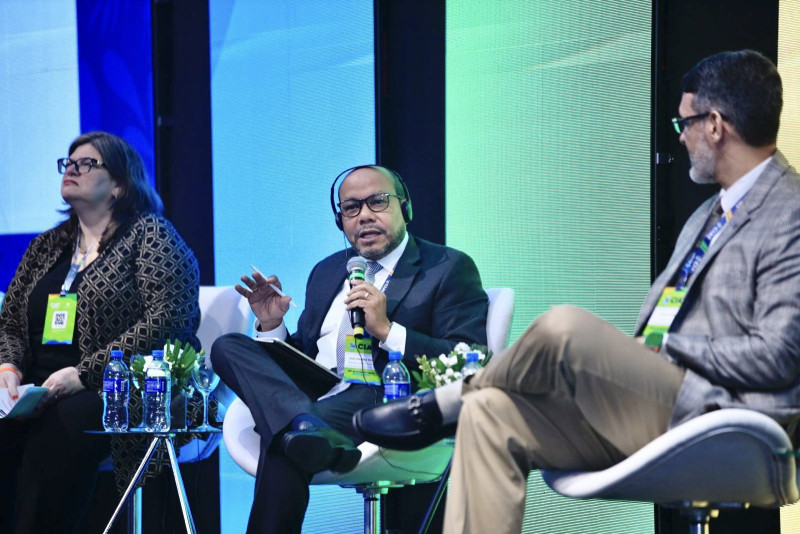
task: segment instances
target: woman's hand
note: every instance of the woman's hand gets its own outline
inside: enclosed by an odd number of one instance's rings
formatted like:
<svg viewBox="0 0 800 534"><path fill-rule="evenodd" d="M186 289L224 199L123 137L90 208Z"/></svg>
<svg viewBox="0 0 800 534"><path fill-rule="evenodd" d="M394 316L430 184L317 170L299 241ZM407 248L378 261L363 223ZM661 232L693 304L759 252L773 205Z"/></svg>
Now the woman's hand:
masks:
<svg viewBox="0 0 800 534"><path fill-rule="evenodd" d="M8 363L0 365L0 388L7 388L12 400L18 400L18 391L17 389L21 382L21 373L15 365Z"/></svg>
<svg viewBox="0 0 800 534"><path fill-rule="evenodd" d="M78 372L75 367L66 367L51 374L41 385L50 389L42 398L36 408L40 408L49 403L65 396L69 396L87 388L80 381Z"/></svg>

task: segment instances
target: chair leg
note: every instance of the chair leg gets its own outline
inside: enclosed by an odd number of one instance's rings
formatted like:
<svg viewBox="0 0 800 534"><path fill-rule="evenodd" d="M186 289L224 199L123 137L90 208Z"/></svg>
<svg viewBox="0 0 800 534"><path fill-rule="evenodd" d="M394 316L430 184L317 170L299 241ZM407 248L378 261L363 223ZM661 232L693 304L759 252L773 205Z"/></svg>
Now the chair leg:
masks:
<svg viewBox="0 0 800 534"><path fill-rule="evenodd" d="M376 488L357 488L357 491L362 494L364 505L364 534L380 534L380 523L379 519L380 503L380 494L386 493L386 489Z"/></svg>
<svg viewBox="0 0 800 534"><path fill-rule="evenodd" d="M141 513L142 509L142 487L137 487L129 498L127 520L127 534L142 534L142 517Z"/></svg>
<svg viewBox="0 0 800 534"><path fill-rule="evenodd" d="M447 465L443 472L435 493L427 510L417 534L427 534L428 530L439 505L445 489L449 480L449 475L452 459Z"/></svg>
<svg viewBox="0 0 800 534"><path fill-rule="evenodd" d="M689 518L689 534L709 534L709 523L711 518L718 516L718 511L704 508L691 508L682 510Z"/></svg>

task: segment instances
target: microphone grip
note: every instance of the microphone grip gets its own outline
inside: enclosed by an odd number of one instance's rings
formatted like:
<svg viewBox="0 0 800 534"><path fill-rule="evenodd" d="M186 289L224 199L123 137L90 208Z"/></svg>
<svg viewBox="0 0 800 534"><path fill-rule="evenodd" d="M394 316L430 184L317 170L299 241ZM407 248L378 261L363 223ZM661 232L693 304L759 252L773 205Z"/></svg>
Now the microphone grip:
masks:
<svg viewBox="0 0 800 534"><path fill-rule="evenodd" d="M365 316L363 308L354 308L348 311L355 338L360 339L364 337L365 330ZM350 283L350 287L353 288L353 280L356 279L364 280L364 271L360 269L356 269L351 272L349 276Z"/></svg>
<svg viewBox="0 0 800 534"><path fill-rule="evenodd" d="M365 316L363 308L354 308L349 311L349 315L355 338L363 338L364 334L365 322Z"/></svg>

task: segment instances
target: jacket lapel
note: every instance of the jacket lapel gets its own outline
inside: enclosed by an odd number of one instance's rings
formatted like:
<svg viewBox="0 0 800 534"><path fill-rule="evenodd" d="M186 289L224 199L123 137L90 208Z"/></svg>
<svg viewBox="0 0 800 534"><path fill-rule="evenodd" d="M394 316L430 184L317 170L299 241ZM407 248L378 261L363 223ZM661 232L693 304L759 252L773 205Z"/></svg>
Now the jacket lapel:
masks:
<svg viewBox="0 0 800 534"><path fill-rule="evenodd" d="M670 281L674 279L682 267L689 253L693 249L709 215L716 196L713 196L707 200L687 222L679 236L672 255L666 267L655 280L640 310L635 330L637 336L645 326L651 315L664 289Z"/></svg>
<svg viewBox="0 0 800 534"><path fill-rule="evenodd" d="M310 324L307 332L316 332L313 342L315 344L323 323L324 319L331 307L334 299L341 289L345 279L347 278L346 263L344 254L341 262L332 262L326 267L319 267L324 270L319 273L319 279L332 281L332 283L321 284L316 296L318 305L313 307L316 311L311 318Z"/></svg>
<svg viewBox="0 0 800 534"><path fill-rule="evenodd" d="M396 266L390 282L387 287L385 295L387 300L386 307L387 317L391 320L399 304L409 291L420 268L420 255L418 246L414 238L409 233L409 239L405 249Z"/></svg>
<svg viewBox="0 0 800 534"><path fill-rule="evenodd" d="M777 150L772 160L756 181L741 203L732 219L728 222L727 226L709 249L699 265L697 271L691 278L686 291L690 291L695 282L729 240L733 238L741 228L745 226L763 203L767 195L781 176L786 172L788 165L785 157Z"/></svg>

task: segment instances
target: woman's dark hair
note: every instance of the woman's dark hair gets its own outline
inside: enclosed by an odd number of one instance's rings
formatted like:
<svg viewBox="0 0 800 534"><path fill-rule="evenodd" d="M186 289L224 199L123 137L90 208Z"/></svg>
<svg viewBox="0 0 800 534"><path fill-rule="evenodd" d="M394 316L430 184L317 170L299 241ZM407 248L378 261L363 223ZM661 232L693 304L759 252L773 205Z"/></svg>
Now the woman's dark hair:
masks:
<svg viewBox="0 0 800 534"><path fill-rule="evenodd" d="M751 146L758 147L775 143L779 127L782 107L782 82L775 66L768 58L753 50L718 53L702 60L683 76L681 92L694 94L693 107L696 113L704 113L716 109L731 123L745 142Z"/></svg>
<svg viewBox="0 0 800 534"><path fill-rule="evenodd" d="M163 204L158 194L149 184L143 162L138 152L122 138L103 131L96 131L83 134L71 143L68 154L72 154L78 147L89 144L99 152L103 165L122 192L113 202L111 220L100 241L99 251L106 246L116 231L143 213L162 214ZM61 233L73 239L78 229L78 218L73 208L69 207L63 211L69 218L59 226Z"/></svg>

